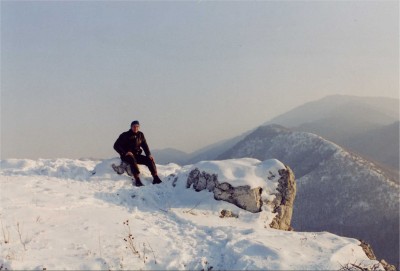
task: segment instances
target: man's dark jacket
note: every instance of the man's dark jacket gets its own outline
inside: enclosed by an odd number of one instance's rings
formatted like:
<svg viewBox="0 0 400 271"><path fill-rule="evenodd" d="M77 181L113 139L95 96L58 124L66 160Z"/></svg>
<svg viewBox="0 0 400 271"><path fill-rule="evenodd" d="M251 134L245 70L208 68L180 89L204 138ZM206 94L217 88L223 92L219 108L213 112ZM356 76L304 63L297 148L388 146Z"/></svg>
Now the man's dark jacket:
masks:
<svg viewBox="0 0 400 271"><path fill-rule="evenodd" d="M134 155L138 155L142 152L141 148L143 149L147 157L151 155L147 142L143 133L139 131L137 133L133 133L133 132L134 131L130 130L129 131L122 133L118 138L114 144L114 149L119 153L121 157L125 156L127 152L132 152Z"/></svg>

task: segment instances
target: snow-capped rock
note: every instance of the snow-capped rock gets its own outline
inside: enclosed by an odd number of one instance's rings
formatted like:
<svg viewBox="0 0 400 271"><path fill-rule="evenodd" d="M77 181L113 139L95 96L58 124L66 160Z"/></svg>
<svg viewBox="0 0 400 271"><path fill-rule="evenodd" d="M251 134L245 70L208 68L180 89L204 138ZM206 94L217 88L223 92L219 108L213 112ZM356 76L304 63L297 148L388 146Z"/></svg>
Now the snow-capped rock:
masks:
<svg viewBox="0 0 400 271"><path fill-rule="evenodd" d="M255 167L252 170L263 182L256 180L252 183L248 181L252 179L248 177L246 185L240 185L240 177L244 174L236 171L238 160L229 161L230 165L230 176L232 172L236 172L235 179L231 176L227 177L223 172L222 177L218 177L223 170L218 168L219 162L204 162L199 164L201 171L197 166L188 173L187 184L188 188L192 186L198 192L204 190L212 191L216 200L223 200L232 203L241 208L254 213L262 211L264 205L264 210L273 210L272 212L276 214L269 226L273 228L285 230L291 229L290 225L296 191L296 185L293 173L289 167L285 166L280 162L274 159L265 161L262 163L255 162L249 159L246 160L242 159L238 161L243 164L245 161L249 162L247 166L249 168ZM212 164L211 174L206 170L210 171L210 164ZM227 161L222 162L227 164Z"/></svg>
<svg viewBox="0 0 400 271"><path fill-rule="evenodd" d="M273 158L278 159L291 167L296 176L297 192L292 223L295 230L326 230L339 234L354 237L368 241L373 247L379 258L384 258L390 262L398 264L399 246L399 185L388 177L372 163L317 135L304 132L297 132L278 125L268 125L256 130L219 158L221 159L251 157L262 160Z"/></svg>

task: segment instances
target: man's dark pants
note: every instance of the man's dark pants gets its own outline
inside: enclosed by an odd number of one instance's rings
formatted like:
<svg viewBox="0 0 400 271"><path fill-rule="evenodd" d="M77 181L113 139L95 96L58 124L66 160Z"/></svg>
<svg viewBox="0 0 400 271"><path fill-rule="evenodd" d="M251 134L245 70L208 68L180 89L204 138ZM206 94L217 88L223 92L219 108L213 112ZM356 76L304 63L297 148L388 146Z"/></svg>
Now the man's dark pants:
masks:
<svg viewBox="0 0 400 271"><path fill-rule="evenodd" d="M133 174L140 174L140 170L139 169L138 164L145 165L148 167L152 175L157 175L156 165L155 164L149 157L143 155L137 154L139 155L129 156L121 156L121 160L129 164L131 168Z"/></svg>

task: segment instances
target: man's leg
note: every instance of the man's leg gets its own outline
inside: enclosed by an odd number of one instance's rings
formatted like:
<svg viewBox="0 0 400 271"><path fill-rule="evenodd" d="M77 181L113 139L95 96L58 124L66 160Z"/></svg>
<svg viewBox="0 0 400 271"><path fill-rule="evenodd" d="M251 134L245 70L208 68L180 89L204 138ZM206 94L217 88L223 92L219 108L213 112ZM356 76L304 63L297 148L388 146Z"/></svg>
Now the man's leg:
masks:
<svg viewBox="0 0 400 271"><path fill-rule="evenodd" d="M147 166L149 169L153 177L153 184L157 184L162 182L158 176L156 166L154 162L149 157L141 155L138 155L136 158L138 164L142 164Z"/></svg>
<svg viewBox="0 0 400 271"><path fill-rule="evenodd" d="M140 171L138 165L137 159L133 156L125 156L120 158L125 162L128 163L131 169L131 171L135 180L136 184L136 186L143 186L143 185L139 177Z"/></svg>
<svg viewBox="0 0 400 271"><path fill-rule="evenodd" d="M137 164L139 164L147 166L152 175L157 175L157 172L156 167L152 160L146 156L141 155L137 155L136 158Z"/></svg>
<svg viewBox="0 0 400 271"><path fill-rule="evenodd" d="M137 161L135 158L136 157L130 156L125 156L120 158L125 162L128 163L131 168L132 173L135 174L140 174L140 172Z"/></svg>

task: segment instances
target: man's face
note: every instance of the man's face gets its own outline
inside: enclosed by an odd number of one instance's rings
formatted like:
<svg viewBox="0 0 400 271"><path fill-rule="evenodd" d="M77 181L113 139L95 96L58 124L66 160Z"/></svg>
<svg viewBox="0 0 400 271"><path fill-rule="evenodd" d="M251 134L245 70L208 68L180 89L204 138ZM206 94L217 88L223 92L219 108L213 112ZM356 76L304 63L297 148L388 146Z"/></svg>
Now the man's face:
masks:
<svg viewBox="0 0 400 271"><path fill-rule="evenodd" d="M137 133L139 131L140 125L135 125L137 124L133 125L132 126L131 128L134 133Z"/></svg>

